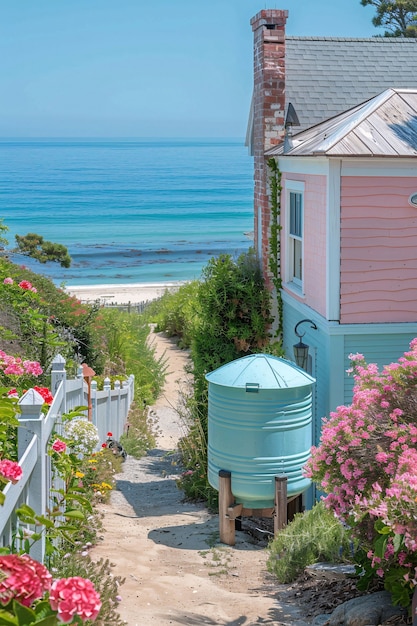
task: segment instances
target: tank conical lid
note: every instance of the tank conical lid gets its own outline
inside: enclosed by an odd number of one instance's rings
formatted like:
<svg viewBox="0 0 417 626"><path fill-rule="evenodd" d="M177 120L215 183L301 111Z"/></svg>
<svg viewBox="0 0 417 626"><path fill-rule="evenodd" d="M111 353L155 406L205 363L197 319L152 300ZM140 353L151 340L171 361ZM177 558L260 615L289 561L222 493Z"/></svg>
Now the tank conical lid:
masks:
<svg viewBox="0 0 417 626"><path fill-rule="evenodd" d="M230 362L211 372L206 375L208 382L222 386L229 387L246 388L247 385L259 385L259 389L269 389L292 388L302 387L311 385L315 383L315 379L293 363L284 359L265 354L254 354Z"/></svg>

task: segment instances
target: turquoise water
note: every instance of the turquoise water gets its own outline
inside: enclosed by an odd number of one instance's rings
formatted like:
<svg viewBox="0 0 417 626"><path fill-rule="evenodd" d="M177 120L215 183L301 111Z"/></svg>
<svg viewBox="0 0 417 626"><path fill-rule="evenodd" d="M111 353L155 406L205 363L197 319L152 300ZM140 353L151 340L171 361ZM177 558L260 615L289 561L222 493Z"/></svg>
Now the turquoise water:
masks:
<svg viewBox="0 0 417 626"><path fill-rule="evenodd" d="M0 144L0 215L9 229L10 244L14 245L14 235L35 232L47 239L67 246L73 261L71 268L65 269L56 264L41 265L22 257L12 259L50 277L57 283L65 282L68 286L111 283L151 283L198 278L209 258L225 252L237 255L249 248L253 229L253 166L242 141L186 140L67 141L51 140L11 141L2 140Z"/></svg>

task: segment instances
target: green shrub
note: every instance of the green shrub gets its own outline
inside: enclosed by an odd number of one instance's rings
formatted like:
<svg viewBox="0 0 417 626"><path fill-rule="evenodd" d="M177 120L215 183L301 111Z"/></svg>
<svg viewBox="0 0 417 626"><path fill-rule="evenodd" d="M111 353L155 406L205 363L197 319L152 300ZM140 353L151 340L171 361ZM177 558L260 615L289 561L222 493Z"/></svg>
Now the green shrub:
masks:
<svg viewBox="0 0 417 626"><path fill-rule="evenodd" d="M193 329L198 315L197 306L197 297L199 286L198 281L193 281L183 285L175 292L166 291L164 295L156 301L151 303L146 309L145 314L146 319L155 323L157 332L162 331L166 332L170 336L178 336L180 347L186 348L190 346L193 334Z"/></svg>
<svg viewBox="0 0 417 626"><path fill-rule="evenodd" d="M306 566L317 562L326 561L334 563L353 560L352 547L349 534L335 516L320 501L311 510L296 514L293 519L277 536L269 545L269 556L267 564L268 570L276 576L279 582L286 583L294 581L304 570Z"/></svg>

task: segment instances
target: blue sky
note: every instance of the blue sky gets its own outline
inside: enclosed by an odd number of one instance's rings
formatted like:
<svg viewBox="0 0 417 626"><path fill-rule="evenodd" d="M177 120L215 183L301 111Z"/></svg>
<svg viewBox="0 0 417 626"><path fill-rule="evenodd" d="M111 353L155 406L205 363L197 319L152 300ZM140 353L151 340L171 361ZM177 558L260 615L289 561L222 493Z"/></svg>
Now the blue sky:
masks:
<svg viewBox="0 0 417 626"><path fill-rule="evenodd" d="M362 7L359 0L283 0L278 3L250 0L0 0L0 137L244 137L252 89L252 32L249 22L251 17L264 8L288 9L287 35L303 35L368 37L379 33L372 25L372 7Z"/></svg>

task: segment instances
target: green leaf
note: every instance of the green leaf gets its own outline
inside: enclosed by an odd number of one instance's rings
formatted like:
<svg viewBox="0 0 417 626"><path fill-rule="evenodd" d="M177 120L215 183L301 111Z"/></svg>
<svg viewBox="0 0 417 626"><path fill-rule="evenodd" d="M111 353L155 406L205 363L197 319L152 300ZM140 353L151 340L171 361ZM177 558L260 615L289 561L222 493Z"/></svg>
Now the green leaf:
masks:
<svg viewBox="0 0 417 626"><path fill-rule="evenodd" d="M24 606L15 600L13 603L13 610L15 614L18 619L18 624L24 626L30 625L35 622L36 616L34 610L28 607Z"/></svg>
<svg viewBox="0 0 417 626"><path fill-rule="evenodd" d="M393 544L395 552L396 554L401 549L403 542L403 535L399 534L395 534L393 540Z"/></svg>
<svg viewBox="0 0 417 626"><path fill-rule="evenodd" d="M391 528L385 524L382 520L377 520L374 525L375 530L380 534L390 534L391 532Z"/></svg>
<svg viewBox="0 0 417 626"><path fill-rule="evenodd" d="M386 535L382 535L375 541L374 548L374 555L382 559L384 557L388 540L388 535L384 534Z"/></svg>
<svg viewBox="0 0 417 626"><path fill-rule="evenodd" d="M36 512L30 507L26 504L22 504L17 510L16 513L32 517L33 519L36 515Z"/></svg>
<svg viewBox="0 0 417 626"><path fill-rule="evenodd" d="M85 516L81 511L77 510L68 510L70 511L66 511L62 514L67 518L77 519L81 520L85 519Z"/></svg>
<svg viewBox="0 0 417 626"><path fill-rule="evenodd" d="M1 493L0 491L0 505L3 505L5 501L5 496L2 491Z"/></svg>
<svg viewBox="0 0 417 626"><path fill-rule="evenodd" d="M0 610L0 626L14 625L17 626L19 624L16 617L7 612L3 610Z"/></svg>

